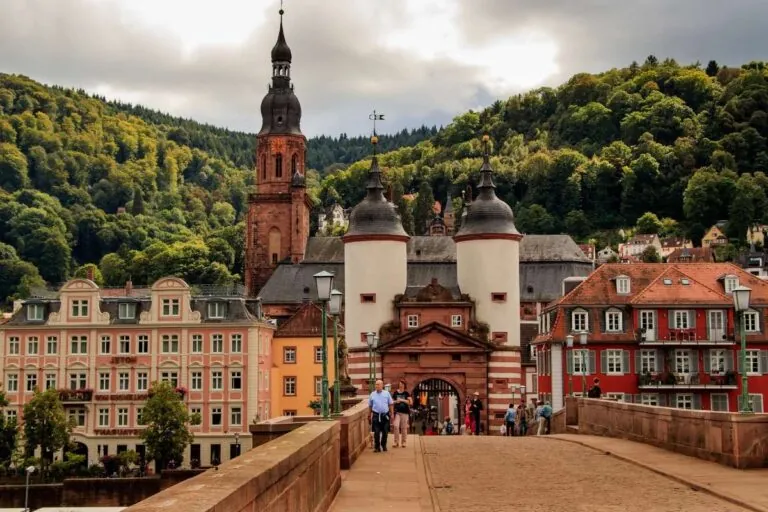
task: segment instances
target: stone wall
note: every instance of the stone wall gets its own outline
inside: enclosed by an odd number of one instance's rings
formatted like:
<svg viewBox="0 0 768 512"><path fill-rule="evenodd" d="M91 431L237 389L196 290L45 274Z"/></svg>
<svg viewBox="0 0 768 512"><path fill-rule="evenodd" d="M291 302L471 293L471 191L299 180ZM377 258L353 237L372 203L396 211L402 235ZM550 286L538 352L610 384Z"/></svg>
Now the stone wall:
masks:
<svg viewBox="0 0 768 512"><path fill-rule="evenodd" d="M341 469L350 469L367 445L370 430L369 417L369 407L365 400L355 406L343 412L340 419L341 431L340 456L340 463Z"/></svg>
<svg viewBox="0 0 768 512"><path fill-rule="evenodd" d="M175 510L181 506L184 512L211 512L215 511L242 512L256 510L266 512L290 511L295 512L322 512L327 511L341 484L340 463L340 442L341 424L336 421L313 421L300 426L271 442L251 450L238 457L202 474L163 491L127 509L128 512L156 512L160 510Z"/></svg>
<svg viewBox="0 0 768 512"><path fill-rule="evenodd" d="M577 398L579 434L586 434L621 438L649 444L672 451L742 469L768 467L768 414L741 415L736 413L688 410L623 403L604 400Z"/></svg>

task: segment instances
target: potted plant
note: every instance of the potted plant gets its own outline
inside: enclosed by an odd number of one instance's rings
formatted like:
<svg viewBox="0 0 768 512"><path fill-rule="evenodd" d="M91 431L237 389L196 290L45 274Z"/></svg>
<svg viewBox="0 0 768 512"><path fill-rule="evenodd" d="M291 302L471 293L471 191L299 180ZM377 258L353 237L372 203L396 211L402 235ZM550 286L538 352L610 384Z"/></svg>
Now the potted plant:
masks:
<svg viewBox="0 0 768 512"><path fill-rule="evenodd" d="M314 415L319 415L321 407L322 407L320 399L316 399L309 402L308 407L310 407L313 411Z"/></svg>

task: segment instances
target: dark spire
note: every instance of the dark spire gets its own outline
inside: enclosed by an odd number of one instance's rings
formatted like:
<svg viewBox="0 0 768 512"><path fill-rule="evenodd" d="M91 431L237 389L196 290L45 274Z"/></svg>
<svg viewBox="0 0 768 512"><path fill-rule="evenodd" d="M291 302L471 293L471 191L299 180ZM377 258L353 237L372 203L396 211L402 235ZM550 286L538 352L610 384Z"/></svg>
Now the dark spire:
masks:
<svg viewBox="0 0 768 512"><path fill-rule="evenodd" d="M381 180L381 175L376 154L376 149L378 141L378 137L375 135L371 137L371 141L373 148L373 155L370 169L368 175L368 179L366 187L369 197L376 196L377 200L379 196L384 197L381 191L385 190Z"/></svg>
<svg viewBox="0 0 768 512"><path fill-rule="evenodd" d="M489 157L489 135L484 135L482 140L483 142L483 163L480 170L481 172L480 182L478 184L479 196L483 194L484 190L489 189L495 189L495 185L492 178L493 170L490 164Z"/></svg>
<svg viewBox="0 0 768 512"><path fill-rule="evenodd" d="M447 194L446 205L444 209L444 214L454 213L453 212L452 198L449 190Z"/></svg>
<svg viewBox="0 0 768 512"><path fill-rule="evenodd" d="M273 63L284 62L290 63L292 59L292 53L286 41L283 26L283 20L284 10L281 8L279 12L280 16L280 27L277 41L271 52L271 58Z"/></svg>

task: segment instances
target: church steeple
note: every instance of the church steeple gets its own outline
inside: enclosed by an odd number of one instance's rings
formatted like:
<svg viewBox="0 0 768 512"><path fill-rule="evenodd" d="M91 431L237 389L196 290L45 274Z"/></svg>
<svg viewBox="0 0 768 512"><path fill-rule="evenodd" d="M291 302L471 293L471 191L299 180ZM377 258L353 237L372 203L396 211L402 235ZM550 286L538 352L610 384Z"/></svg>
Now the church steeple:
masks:
<svg viewBox="0 0 768 512"><path fill-rule="evenodd" d="M277 41L271 52L271 58L273 65L273 85L276 78L284 78L290 81L290 66L292 59L292 53L286 41L283 26L283 20L284 10L281 8L279 12L280 16L280 27Z"/></svg>

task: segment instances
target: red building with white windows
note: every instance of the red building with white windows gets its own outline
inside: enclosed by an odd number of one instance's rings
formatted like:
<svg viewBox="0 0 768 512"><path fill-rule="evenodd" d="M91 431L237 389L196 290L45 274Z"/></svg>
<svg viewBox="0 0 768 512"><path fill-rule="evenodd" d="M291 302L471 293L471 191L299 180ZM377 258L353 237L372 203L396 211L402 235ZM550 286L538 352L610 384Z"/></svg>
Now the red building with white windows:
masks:
<svg viewBox="0 0 768 512"><path fill-rule="evenodd" d="M604 396L641 404L720 411L737 411L741 389L740 339L732 292L737 286L745 286L751 289L749 310L744 314L747 345L746 369L753 411L763 413L765 406L764 397L768 392L768 335L766 331L766 314L768 310L768 283L729 263L691 263L687 264L605 264L580 283L565 283L570 288L564 297L544 309L539 320L540 333L534 340L537 361L539 394L550 401L555 409L561 407L572 386L574 395L581 396L586 382L587 390L595 377L599 378ZM568 336L573 336L573 348L568 347ZM582 332L586 332L586 344L581 344Z"/></svg>

